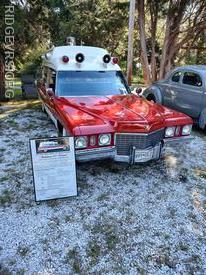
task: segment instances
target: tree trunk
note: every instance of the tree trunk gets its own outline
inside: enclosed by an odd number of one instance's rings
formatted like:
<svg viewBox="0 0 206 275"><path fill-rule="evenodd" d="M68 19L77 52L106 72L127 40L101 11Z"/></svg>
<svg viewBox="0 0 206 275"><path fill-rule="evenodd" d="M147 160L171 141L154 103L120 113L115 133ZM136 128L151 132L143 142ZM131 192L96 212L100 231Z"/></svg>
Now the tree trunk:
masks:
<svg viewBox="0 0 206 275"><path fill-rule="evenodd" d="M204 31L200 34L200 38L198 42L197 43L198 46L196 52L196 64L201 64L202 62L202 52L204 52L200 49L205 47L203 46L206 45L206 31Z"/></svg>
<svg viewBox="0 0 206 275"><path fill-rule="evenodd" d="M149 3L150 9L151 27L151 68L152 82L157 80L157 72L156 55L156 48L155 50L156 42L156 35L157 27L158 9L158 2L154 1L152 1Z"/></svg>
<svg viewBox="0 0 206 275"><path fill-rule="evenodd" d="M139 29L140 43L141 51L141 55L143 70L143 75L145 84L150 84L151 82L151 74L149 66L148 58L147 53L146 43L145 24L145 17L144 0L139 0L137 1L138 17Z"/></svg>
<svg viewBox="0 0 206 275"><path fill-rule="evenodd" d="M127 64L127 78L129 86L131 86L133 71L133 35L134 29L135 11L135 0L130 0L129 17L129 25L128 42L128 47Z"/></svg>
<svg viewBox="0 0 206 275"><path fill-rule="evenodd" d="M5 78L4 63L4 58L2 54L0 54L0 101L6 100L5 99Z"/></svg>
<svg viewBox="0 0 206 275"><path fill-rule="evenodd" d="M169 6L167 15L165 31L164 43L163 44L161 60L160 65L159 79L160 79L164 78L167 73L171 68L172 59L174 58L177 41L179 35L181 22L185 12L187 4L189 3L189 0L180 0L174 4L174 0L170 0L169 2Z"/></svg>

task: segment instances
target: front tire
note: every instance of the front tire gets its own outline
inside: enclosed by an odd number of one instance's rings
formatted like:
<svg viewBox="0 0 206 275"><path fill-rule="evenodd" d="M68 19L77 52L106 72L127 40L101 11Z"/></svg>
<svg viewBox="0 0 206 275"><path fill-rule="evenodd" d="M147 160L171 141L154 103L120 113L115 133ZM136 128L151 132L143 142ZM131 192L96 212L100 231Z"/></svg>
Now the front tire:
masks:
<svg viewBox="0 0 206 275"><path fill-rule="evenodd" d="M145 98L149 101L153 101L155 104L157 102L156 97L152 94L150 94Z"/></svg>
<svg viewBox="0 0 206 275"><path fill-rule="evenodd" d="M42 112L46 113L46 110L44 104L42 102L41 106Z"/></svg>

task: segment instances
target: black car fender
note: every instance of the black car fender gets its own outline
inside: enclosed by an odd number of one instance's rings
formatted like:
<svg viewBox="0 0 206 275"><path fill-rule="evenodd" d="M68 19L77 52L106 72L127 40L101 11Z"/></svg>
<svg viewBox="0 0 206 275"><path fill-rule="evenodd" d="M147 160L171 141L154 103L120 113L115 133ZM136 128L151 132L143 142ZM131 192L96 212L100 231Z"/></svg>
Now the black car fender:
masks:
<svg viewBox="0 0 206 275"><path fill-rule="evenodd" d="M160 103L161 104L163 100L161 99L163 99L162 94L160 88L155 85L153 85L149 87L144 90L143 95L146 99L151 101L152 100L157 103Z"/></svg>

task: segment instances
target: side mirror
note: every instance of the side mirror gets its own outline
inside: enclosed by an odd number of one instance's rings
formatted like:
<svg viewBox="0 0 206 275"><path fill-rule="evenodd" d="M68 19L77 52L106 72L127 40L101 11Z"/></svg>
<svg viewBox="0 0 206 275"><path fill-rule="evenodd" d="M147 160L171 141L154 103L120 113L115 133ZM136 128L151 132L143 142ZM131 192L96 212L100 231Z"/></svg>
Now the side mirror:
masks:
<svg viewBox="0 0 206 275"><path fill-rule="evenodd" d="M51 99L55 98L54 97L54 92L52 88L47 88L46 91L48 95L50 98Z"/></svg>
<svg viewBox="0 0 206 275"><path fill-rule="evenodd" d="M139 95L142 93L142 88L141 87L137 87L135 90L136 94Z"/></svg>
<svg viewBox="0 0 206 275"><path fill-rule="evenodd" d="M137 95L140 95L142 92L142 88L140 87L136 87L132 92Z"/></svg>

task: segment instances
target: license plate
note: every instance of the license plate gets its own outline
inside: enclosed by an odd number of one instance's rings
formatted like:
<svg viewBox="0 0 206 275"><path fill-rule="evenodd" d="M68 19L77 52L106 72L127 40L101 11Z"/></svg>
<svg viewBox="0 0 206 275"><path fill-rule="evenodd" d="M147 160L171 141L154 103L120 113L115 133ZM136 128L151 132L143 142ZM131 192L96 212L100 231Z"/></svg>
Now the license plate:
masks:
<svg viewBox="0 0 206 275"><path fill-rule="evenodd" d="M143 162L151 160L153 156L153 148L145 150L135 150L135 156L134 161L137 162Z"/></svg>

